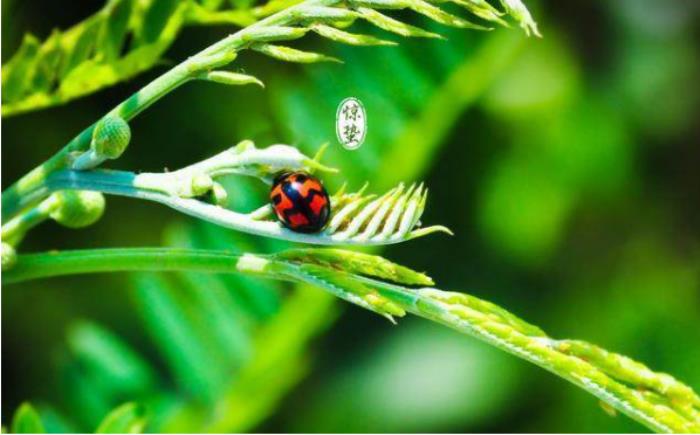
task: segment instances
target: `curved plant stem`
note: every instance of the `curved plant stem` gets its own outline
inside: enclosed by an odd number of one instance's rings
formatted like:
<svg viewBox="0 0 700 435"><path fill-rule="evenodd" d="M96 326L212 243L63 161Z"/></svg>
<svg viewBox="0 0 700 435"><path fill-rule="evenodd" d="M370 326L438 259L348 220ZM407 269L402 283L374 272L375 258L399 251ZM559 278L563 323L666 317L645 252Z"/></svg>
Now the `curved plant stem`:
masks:
<svg viewBox="0 0 700 435"><path fill-rule="evenodd" d="M349 10L350 0L306 0L271 15L215 43L177 65L113 108L105 117L116 117L129 121L165 95L190 80L206 77L212 69L226 65L233 61L240 50L251 48L281 60L306 63L333 59L316 53L310 53L269 43L300 38L313 28L319 30L317 24L351 22L361 17L384 29L406 36L436 36L425 32L421 33L403 23L383 16L374 10L386 8L409 8L442 24L465 28L485 28L453 16L424 0L357 0L354 5L357 10ZM35 191L47 175L70 165L73 153L86 152L90 146L96 122L80 133L51 158L24 176L2 194L3 219L12 218L22 207L22 197L28 192ZM537 34L536 25L520 0L509 0L503 4L507 12L521 24L528 34L532 32ZM484 19L483 9L469 2L457 2ZM327 34L321 36L348 43L347 35L343 32L332 31L332 35ZM349 41L376 41L371 38L356 36ZM256 78L248 77L245 83L256 82ZM498 22L503 22L495 15L489 15ZM367 12L374 12L373 18L368 17Z"/></svg>
<svg viewBox="0 0 700 435"><path fill-rule="evenodd" d="M552 339L536 326L527 323L497 305L463 293L447 292L432 288L409 288L385 281L409 282L431 282L428 278L378 257L349 251L309 249L288 251L273 256L241 255L220 251L154 248L127 248L121 249L70 251L57 253L20 255L15 266L2 274L6 283L71 274L135 270L148 271L192 271L218 273L243 273L284 280L309 283L322 288L337 296L390 318L409 312L462 332L533 363L573 383L612 407L657 432L700 432L700 398L692 389L667 374L654 372L642 364L582 341Z"/></svg>
<svg viewBox="0 0 700 435"><path fill-rule="evenodd" d="M260 219L250 214L241 213L194 198L177 196L171 192L175 183L160 174L145 174L137 175L128 171L98 170L82 171L62 170L47 176L35 190L24 195L25 201L44 196L53 192L66 189L94 191L160 203L180 212L226 228L258 235L297 242L321 245L349 245L368 246L394 244L440 231L452 234L443 226L431 226L414 229L414 225L406 226L402 232L391 233L387 236L365 237L344 237L342 231L334 232L329 228L319 233L310 234L295 232L281 226L277 221ZM406 209L396 207L404 218L411 212L413 216L413 220L417 221L422 213L425 202L420 187L407 203ZM3 227L3 235L11 225L17 217ZM144 182L142 176L147 176L148 182Z"/></svg>
<svg viewBox="0 0 700 435"><path fill-rule="evenodd" d="M59 204L55 198L49 197L44 200L35 206L28 209L17 215L2 226L2 238L3 242L15 245L22 239L25 233L48 218L52 211L56 209Z"/></svg>
<svg viewBox="0 0 700 435"><path fill-rule="evenodd" d="M190 271L216 273L246 273L266 275L269 260L250 254L241 255L232 253L212 250L197 250L166 248L119 248L117 249L104 249L65 251L58 253L29 254L21 256L21 260L11 270L3 272L3 282L12 283L41 278L77 274L128 271Z"/></svg>
<svg viewBox="0 0 700 435"><path fill-rule="evenodd" d="M407 300L408 293L400 287L389 290L393 296L380 292L409 312L475 337L543 368L563 378L594 395L602 401L656 432L667 433L693 433L700 430L700 401L694 391L666 374L653 372L641 364L621 355L605 351L589 343L578 341L552 339L537 328L527 324L508 313L504 323L496 319L503 314L501 308L465 294L444 292L436 289L418 289L411 300ZM655 379L647 384L632 382L625 370L632 363L638 367L636 378L651 374L646 380ZM673 384L676 390L677 397L662 388L653 392L649 384L656 383ZM606 353L606 358L595 360L583 357L582 353ZM571 351L571 342L577 343L587 351L578 354ZM662 379L671 379L667 383ZM525 326L524 330L517 326Z"/></svg>
<svg viewBox="0 0 700 435"><path fill-rule="evenodd" d="M164 96L179 86L196 77L199 72L226 64L235 58L237 50L248 44L248 36L264 26L283 25L297 19L296 11L300 4L280 11L217 42L177 65L113 108L106 116L119 116L128 122ZM51 158L25 175L2 194L3 217L10 217L17 213L21 207L23 195L37 189L48 174L68 166L70 153L88 150L95 124L92 124L73 139ZM341 2L341 0L306 0L303 5L317 5L330 6Z"/></svg>

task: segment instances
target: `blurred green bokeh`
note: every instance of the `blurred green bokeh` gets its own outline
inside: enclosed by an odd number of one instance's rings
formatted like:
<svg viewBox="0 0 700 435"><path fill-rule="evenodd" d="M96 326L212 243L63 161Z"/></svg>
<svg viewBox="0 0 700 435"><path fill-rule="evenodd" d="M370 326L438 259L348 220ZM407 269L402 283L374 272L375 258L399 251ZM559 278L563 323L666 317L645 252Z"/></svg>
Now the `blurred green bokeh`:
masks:
<svg viewBox="0 0 700 435"><path fill-rule="evenodd" d="M451 30L417 20L421 25L449 36L447 41L403 40L400 47L347 48L311 37L299 45L345 59L345 65L290 66L247 52L238 65L266 81L266 90L193 82L173 93L132 122L133 140L127 152L110 166L143 172L182 167L246 138L262 146L286 142L312 154L324 141L331 144L324 161L343 171L324 180L332 191L346 181L355 189L367 180L378 191L401 181L425 180L431 191L424 222L449 225L455 237L435 236L384 249L387 258L430 273L441 288L463 290L497 303L559 337L582 338L630 356L700 389L700 38L700 3L680 0L528 1L545 39L528 39L512 28L485 33ZM416 319L405 319L397 326L316 290L244 278L178 274L136 275L114 274L38 281L2 288L2 424L24 400L35 403L49 431L93 430L109 410L131 399L147 404L150 430L185 431L209 430L264 431L629 432L643 429L625 417L610 418L591 396L535 367L458 334ZM26 251L91 247L172 245L266 252L287 246L220 230L154 204L109 197L105 217L95 226L75 232L48 222L31 233L21 248ZM63 106L3 119L2 184L7 186L112 107L167 68L159 66L136 79ZM13 54L26 31L45 38L55 26L66 27L98 9L96 2L2 2L2 60ZM336 142L334 128L336 104L349 95L361 100L368 112L369 129L365 144L357 151L346 151ZM167 55L169 65L229 33L230 27L185 28ZM227 184L232 207L249 211L265 200L265 187L247 180L231 179Z"/></svg>

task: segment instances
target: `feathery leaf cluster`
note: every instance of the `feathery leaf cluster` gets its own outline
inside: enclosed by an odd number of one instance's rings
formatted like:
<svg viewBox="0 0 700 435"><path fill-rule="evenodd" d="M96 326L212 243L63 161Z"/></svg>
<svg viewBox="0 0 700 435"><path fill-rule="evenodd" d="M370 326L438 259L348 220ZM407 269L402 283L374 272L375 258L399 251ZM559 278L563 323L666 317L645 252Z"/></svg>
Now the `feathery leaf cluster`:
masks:
<svg viewBox="0 0 700 435"><path fill-rule="evenodd" d="M93 15L65 31L55 30L43 43L30 33L26 35L17 51L2 68L2 116L11 115L64 103L127 79L154 66L174 40L185 25L229 24L243 27L295 3L299 0L277 0L258 7L243 9L222 8L222 1L163 1L109 0L105 6ZM468 28L485 28L454 16L423 0L399 1L375 0L358 0L350 3L351 10L340 7L340 1L331 2L328 6L311 6L297 10L292 20L282 24L267 26L247 35L250 48L281 60L307 63L334 59L325 56L267 43L296 39L311 31L331 40L354 45L396 45L367 35L357 35L338 29L336 25L346 26L357 18L361 18L385 30L405 36L437 37L438 35L416 28L381 14L376 9L411 9L445 25ZM505 12L499 11L484 0L455 0L454 2L486 22L507 25L502 16L508 14L528 33L538 34L536 25L520 0L502 1ZM256 79L218 73L201 78L228 84L261 83ZM298 23L303 27L288 27Z"/></svg>
<svg viewBox="0 0 700 435"><path fill-rule="evenodd" d="M147 421L144 407L134 402L127 402L114 409L105 416L95 430L96 434L127 433L142 433ZM26 402L18 407L13 416L11 428L11 433L47 433L44 425L39 414L30 403Z"/></svg>
<svg viewBox="0 0 700 435"><path fill-rule="evenodd" d="M43 43L31 34L26 34L19 48L12 57L2 68L2 116L8 116L64 103L125 80L154 66L172 43L183 26L188 25L224 23L240 26L252 24L259 13L264 11L222 9L221 2L199 2L194 0L164 1L108 0L104 7L83 21L64 31L54 30Z"/></svg>
<svg viewBox="0 0 700 435"><path fill-rule="evenodd" d="M405 285L433 285L429 277L373 255L340 250L316 249L293 250L267 256L249 254L239 255L218 251L190 250L174 250L166 263L162 261L162 249L126 249L63 252L58 254L21 255L16 266L4 276L10 282L66 274L126 270L185 270L207 272L252 274L257 276L306 283L322 288L334 295L393 320L409 312L444 325L481 340L539 366L581 387L608 405L656 431L663 432L697 432L700 428L700 397L689 387L667 374L654 372L644 365L626 357L582 341L553 339L539 328L524 321L497 305L463 293L442 291L432 287L409 288Z"/></svg>

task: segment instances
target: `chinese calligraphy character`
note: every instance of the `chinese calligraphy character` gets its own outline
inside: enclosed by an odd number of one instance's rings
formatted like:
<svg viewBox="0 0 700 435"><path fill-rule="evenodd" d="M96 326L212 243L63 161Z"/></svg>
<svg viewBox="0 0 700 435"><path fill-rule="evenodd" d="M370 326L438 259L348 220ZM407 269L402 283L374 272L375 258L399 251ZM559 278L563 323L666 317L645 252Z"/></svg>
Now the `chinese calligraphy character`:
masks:
<svg viewBox="0 0 700 435"><path fill-rule="evenodd" d="M336 114L336 133L339 141L346 149L353 150L359 148L364 141L367 129L367 121L365 109L361 102L355 98L350 97L343 100L338 107Z"/></svg>
<svg viewBox="0 0 700 435"><path fill-rule="evenodd" d="M360 131L356 125L354 124L349 124L344 127L344 128L343 132L345 140L348 143L353 143L357 141L357 136L359 135Z"/></svg>
<svg viewBox="0 0 700 435"><path fill-rule="evenodd" d="M351 102L351 103L342 108L342 112L345 118L345 120L357 121L358 117L359 106L356 104Z"/></svg>

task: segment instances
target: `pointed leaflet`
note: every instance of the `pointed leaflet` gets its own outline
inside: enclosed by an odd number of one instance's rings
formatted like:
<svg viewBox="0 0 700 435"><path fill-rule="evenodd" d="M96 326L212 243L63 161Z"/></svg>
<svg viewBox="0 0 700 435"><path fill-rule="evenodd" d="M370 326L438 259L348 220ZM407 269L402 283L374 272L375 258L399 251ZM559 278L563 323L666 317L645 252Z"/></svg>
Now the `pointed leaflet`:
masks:
<svg viewBox="0 0 700 435"><path fill-rule="evenodd" d="M12 420L11 429L11 433L45 433L45 429L40 417L37 412L30 403L26 402L21 404L15 413Z"/></svg>
<svg viewBox="0 0 700 435"><path fill-rule="evenodd" d="M335 41L351 45L364 46L380 45L391 46L397 45L397 43L390 41L380 39L369 35L355 34L343 31L327 25L318 24L313 26L312 25L312 30L324 37Z"/></svg>
<svg viewBox="0 0 700 435"><path fill-rule="evenodd" d="M424 274L410 269L387 260L382 257L358 252L339 249L292 249L274 255L275 258L301 263L309 263L343 271L352 274L360 274L409 285L433 285L432 279Z"/></svg>
<svg viewBox="0 0 700 435"><path fill-rule="evenodd" d="M409 25L380 13L370 8L360 7L356 10L360 13L361 18L382 29L402 36L409 37L443 38L441 35L424 30L420 28Z"/></svg>
<svg viewBox="0 0 700 435"><path fill-rule="evenodd" d="M101 434L136 433L141 433L146 425L146 414L145 409L142 405L132 402L128 402L116 408L105 417L96 429L96 433Z"/></svg>
<svg viewBox="0 0 700 435"><path fill-rule="evenodd" d="M254 44L251 48L276 59L284 61L300 63L313 63L326 61L337 62L342 62L338 59L313 52L308 52L283 46L268 44Z"/></svg>
<svg viewBox="0 0 700 435"><path fill-rule="evenodd" d="M39 40L33 36L28 34L24 38L19 50L2 69L2 97L3 101L13 101L21 97L29 83L29 78L35 66L39 49Z"/></svg>

